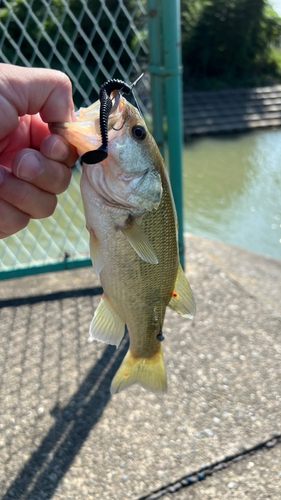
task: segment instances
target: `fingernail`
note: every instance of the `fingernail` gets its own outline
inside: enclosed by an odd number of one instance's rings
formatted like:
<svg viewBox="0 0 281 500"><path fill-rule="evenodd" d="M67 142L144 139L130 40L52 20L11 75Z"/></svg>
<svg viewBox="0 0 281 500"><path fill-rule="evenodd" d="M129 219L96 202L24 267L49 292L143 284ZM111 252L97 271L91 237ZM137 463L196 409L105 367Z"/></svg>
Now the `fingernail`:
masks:
<svg viewBox="0 0 281 500"><path fill-rule="evenodd" d="M39 159L35 154L31 153L26 153L21 159L18 165L17 170L17 177L18 177L25 180L31 180L35 178L38 174L41 168L41 163Z"/></svg>
<svg viewBox="0 0 281 500"><path fill-rule="evenodd" d="M68 145L63 142L62 140L58 138L54 143L52 148L51 151L51 158L56 160L57 161L63 160L67 158L69 154L69 149Z"/></svg>

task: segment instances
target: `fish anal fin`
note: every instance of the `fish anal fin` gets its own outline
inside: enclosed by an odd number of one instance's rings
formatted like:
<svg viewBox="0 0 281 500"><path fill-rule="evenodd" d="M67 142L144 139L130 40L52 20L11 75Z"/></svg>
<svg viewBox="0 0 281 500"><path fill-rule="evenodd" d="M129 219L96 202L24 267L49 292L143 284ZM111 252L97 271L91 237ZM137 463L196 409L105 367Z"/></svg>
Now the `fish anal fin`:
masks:
<svg viewBox="0 0 281 500"><path fill-rule="evenodd" d="M90 326L90 341L95 340L101 341L105 343L115 345L118 347L124 335L125 331L125 324L117 314L114 310L110 302L107 298L103 296L97 309L96 310Z"/></svg>
<svg viewBox="0 0 281 500"><path fill-rule="evenodd" d="M100 250L99 240L92 229L89 230L90 236L90 256L91 258L94 271L97 276L99 275L104 266L104 262L102 254Z"/></svg>
<svg viewBox="0 0 281 500"><path fill-rule="evenodd" d="M139 384L144 388L155 393L165 393L167 390L167 381L166 372L163 359L162 349L161 346L159 352L151 358L139 358L134 356L129 349L124 359L111 384L111 393L114 394L119 392L134 384Z"/></svg>
<svg viewBox="0 0 281 500"><path fill-rule="evenodd" d="M158 264L158 260L156 254L152 245L149 239L146 235L143 230L137 222L132 219L132 220L128 225L124 227L120 227L120 229L123 233L127 240L142 260L149 263L154 264Z"/></svg>
<svg viewBox="0 0 281 500"><path fill-rule="evenodd" d="M179 264L175 288L172 294L170 301L168 305L169 307L183 316L191 319L195 316L196 308L194 297L188 281L182 269L180 264Z"/></svg>

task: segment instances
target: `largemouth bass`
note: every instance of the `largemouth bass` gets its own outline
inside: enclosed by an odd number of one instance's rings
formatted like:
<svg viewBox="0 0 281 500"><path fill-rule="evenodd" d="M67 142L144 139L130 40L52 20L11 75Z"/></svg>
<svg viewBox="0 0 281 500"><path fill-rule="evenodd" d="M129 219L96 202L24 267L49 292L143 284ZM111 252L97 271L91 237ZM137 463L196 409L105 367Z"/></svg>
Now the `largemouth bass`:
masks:
<svg viewBox="0 0 281 500"><path fill-rule="evenodd" d="M190 287L179 262L177 235L177 217L170 185L162 157L155 142L138 110L123 97L112 92L111 97L113 105L108 121L108 156L95 164L83 164L81 188L87 227L90 234L90 253L95 274L99 275L104 292L90 326L90 338L118 346L122 339L127 325L130 341L130 347L111 384L111 392L116 393L136 383L153 392L160 393L167 391L167 380L161 342L164 337L162 331L166 306L191 319L195 312L195 304ZM66 140L77 148L80 155L99 147L101 143L100 116L100 100L88 108L81 108L76 114L76 122L50 125L50 130L63 136Z"/></svg>

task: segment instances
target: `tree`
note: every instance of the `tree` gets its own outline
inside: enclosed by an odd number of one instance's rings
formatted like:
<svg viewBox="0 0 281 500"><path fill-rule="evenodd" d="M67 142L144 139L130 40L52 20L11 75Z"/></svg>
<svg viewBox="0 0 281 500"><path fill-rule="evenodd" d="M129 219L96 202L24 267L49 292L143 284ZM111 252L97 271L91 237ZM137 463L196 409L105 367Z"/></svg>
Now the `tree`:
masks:
<svg viewBox="0 0 281 500"><path fill-rule="evenodd" d="M10 8L0 8L0 20L5 41L1 48L5 60L18 64L29 64L33 66L45 66L49 64L52 68L62 70L79 83L74 85L74 99L77 106L85 104L85 95L91 102L96 99L98 89L109 73L116 78L123 77L121 67L129 74L134 66L130 51L136 52L138 59L147 64L148 56L141 41L147 37L144 9L147 0L89 0L85 2L78 0L34 0L30 2L26 0L12 0L7 2ZM184 81L187 86L201 87L254 85L266 83L272 78L280 77L281 57L274 48L281 40L281 20L268 5L267 0L182 0L182 44L184 75ZM136 30L132 30L131 25L132 17Z"/></svg>
<svg viewBox="0 0 281 500"><path fill-rule="evenodd" d="M182 12L184 77L185 81L192 79L204 81L208 78L211 82L218 81L232 84L257 80L267 75L277 76L280 71L277 60L273 58L272 45L280 41L281 28L280 19L268 6L266 0L204 0L200 2L193 0L182 0Z"/></svg>

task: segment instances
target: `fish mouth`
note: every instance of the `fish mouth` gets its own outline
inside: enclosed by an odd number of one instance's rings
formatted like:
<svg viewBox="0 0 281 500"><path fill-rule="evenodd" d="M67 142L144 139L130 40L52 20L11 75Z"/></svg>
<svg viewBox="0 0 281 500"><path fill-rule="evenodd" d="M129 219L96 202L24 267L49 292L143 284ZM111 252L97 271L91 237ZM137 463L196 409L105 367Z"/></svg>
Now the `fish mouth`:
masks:
<svg viewBox="0 0 281 500"><path fill-rule="evenodd" d="M65 122L49 123L48 125L51 133L60 135L77 148L79 155L81 156L90 151L98 149L101 145L102 141L100 126L100 101L98 101L86 108L79 108L74 114L74 122ZM108 119L108 133L112 130L115 132L114 135L122 129L126 121L125 115L126 103L125 99L121 96L119 96L118 102L113 104L111 112Z"/></svg>
<svg viewBox="0 0 281 500"><path fill-rule="evenodd" d="M89 151L82 156L82 161L87 164L94 165L92 164L100 163L107 158L109 141L108 135L109 129L109 117L118 108L120 100L120 93L131 94L132 88L123 81L114 79L106 82L101 87L99 96L100 100L100 129L102 142L101 146L97 149ZM123 124L120 129L125 125Z"/></svg>

